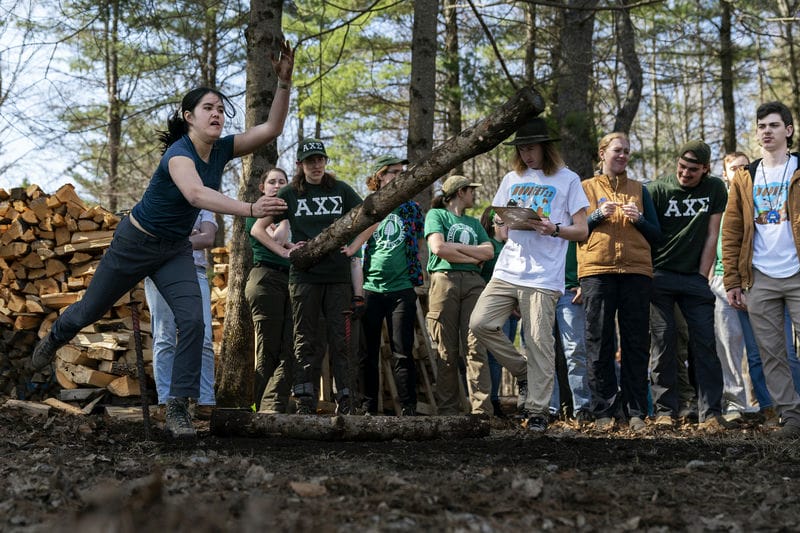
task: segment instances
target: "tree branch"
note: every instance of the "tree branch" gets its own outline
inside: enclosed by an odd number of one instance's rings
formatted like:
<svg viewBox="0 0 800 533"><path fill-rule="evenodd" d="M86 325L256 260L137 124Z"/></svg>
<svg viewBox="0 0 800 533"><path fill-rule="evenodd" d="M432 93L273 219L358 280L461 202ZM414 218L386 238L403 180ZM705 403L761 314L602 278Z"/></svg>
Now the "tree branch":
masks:
<svg viewBox="0 0 800 533"><path fill-rule="evenodd" d="M369 226L381 220L397 206L413 197L460 163L492 149L518 129L520 125L542 112L545 106L543 97L532 87L523 87L508 101L474 126L449 139L380 190L366 197L363 204L349 212L314 238L305 246L292 253L290 259L296 268L307 269L321 260L328 254L335 251Z"/></svg>

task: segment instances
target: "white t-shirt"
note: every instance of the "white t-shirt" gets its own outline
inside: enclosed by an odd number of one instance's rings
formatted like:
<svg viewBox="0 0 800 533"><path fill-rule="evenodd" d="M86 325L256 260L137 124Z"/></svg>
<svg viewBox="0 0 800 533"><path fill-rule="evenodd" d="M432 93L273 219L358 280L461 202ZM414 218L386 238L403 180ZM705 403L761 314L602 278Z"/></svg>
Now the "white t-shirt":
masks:
<svg viewBox="0 0 800 533"><path fill-rule="evenodd" d="M565 265L568 242L564 239L539 234L534 230L511 230L496 263L493 277L518 285L564 292L565 282ZM565 226L572 224L572 216L586 208L589 204L577 174L563 167L553 175L545 176L541 170L528 169L521 176L514 170L504 177L492 202L493 206L506 206L512 198L517 206L533 208L542 217Z"/></svg>
<svg viewBox="0 0 800 533"><path fill-rule="evenodd" d="M205 209L201 209L193 227L193 230L199 230L202 222L209 222L213 224L216 229L218 227L214 213ZM208 265L206 251L204 248L199 250L193 250L193 257L195 265L199 267L207 268Z"/></svg>
<svg viewBox="0 0 800 533"><path fill-rule="evenodd" d="M755 208L755 228L753 266L768 276L779 279L787 278L800 271L800 267L786 207L790 179L797 168L797 159L791 155L786 165L767 169L763 166L763 162L759 164L753 177L753 197Z"/></svg>

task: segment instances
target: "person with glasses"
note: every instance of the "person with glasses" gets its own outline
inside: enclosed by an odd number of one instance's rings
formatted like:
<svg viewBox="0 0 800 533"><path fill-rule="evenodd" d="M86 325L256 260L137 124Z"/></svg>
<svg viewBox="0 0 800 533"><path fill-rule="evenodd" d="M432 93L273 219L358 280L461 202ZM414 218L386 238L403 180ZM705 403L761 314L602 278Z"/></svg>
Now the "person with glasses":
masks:
<svg viewBox="0 0 800 533"><path fill-rule="evenodd" d="M392 355L392 370L401 406L400 416L412 416L416 414L417 394L417 371L413 353L417 304L417 296L414 288L423 284L422 266L419 257L419 241L422 237L424 221L421 209L417 202L410 200L398 206L380 222L368 228L343 250L346 255L354 256L365 241L363 280L365 310L361 319L365 338L365 349L359 362L359 377L364 411L371 414L378 413L380 358L383 322L387 325L388 339ZM386 186L402 172L409 160L391 155L382 155L373 164L366 184L370 191L377 191Z"/></svg>

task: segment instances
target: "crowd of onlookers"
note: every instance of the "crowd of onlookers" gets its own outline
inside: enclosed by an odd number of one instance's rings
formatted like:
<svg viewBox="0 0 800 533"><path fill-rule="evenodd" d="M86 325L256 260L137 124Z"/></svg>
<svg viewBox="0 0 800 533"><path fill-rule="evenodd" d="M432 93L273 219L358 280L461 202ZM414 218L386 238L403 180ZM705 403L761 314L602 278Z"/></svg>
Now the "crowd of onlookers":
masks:
<svg viewBox="0 0 800 533"><path fill-rule="evenodd" d="M227 98L214 89L199 88L188 93L160 136L165 153L142 199L121 223L82 300L66 309L33 351L32 367L48 366L57 350L144 277L153 321L155 370L159 402L166 405L166 428L174 437L194 437L188 399L198 399L198 411L207 414L214 403L209 294L203 251L216 231L212 212L245 216L254 259L245 290L255 330L255 406L261 413L316 413L324 355L330 358L337 414L378 414L381 342L386 331L401 417L417 415L417 368L413 354L418 292L428 271L427 329L437 348L435 394L437 415L505 414L497 391L503 367L518 384L518 411L527 430L543 432L564 403L577 423L605 431L623 425L635 432L695 417L702 429L724 429L757 412L768 422L781 423L778 436L800 437L799 368L792 327L800 325L800 156L790 153L794 124L789 109L778 101L761 105L756 112L756 134L763 156L752 163L740 152L725 155L723 180L710 175L711 148L701 140L688 141L676 151L675 171L651 180L633 180L626 174L631 145L625 133L609 133L599 141L597 174L581 177L566 167L544 118L533 118L519 128L511 142L513 161L480 220L468 215L481 182L457 174L446 177L427 214L413 201L403 202L340 249L330 252L308 269L295 268L290 256L363 201L353 188L329 170L326 145L316 138L300 141L293 176L276 167L261 175L261 198L249 204L218 193L223 168L230 159L253 152L281 133L287 112L294 56L287 42L272 60L279 82L268 120L239 134L222 136ZM409 161L387 153L373 161L367 181L369 191L397 192L395 180ZM356 361L350 356L362 333L364 342ZM423 238L429 253L425 266L419 258ZM522 351L513 343L518 330Z"/></svg>

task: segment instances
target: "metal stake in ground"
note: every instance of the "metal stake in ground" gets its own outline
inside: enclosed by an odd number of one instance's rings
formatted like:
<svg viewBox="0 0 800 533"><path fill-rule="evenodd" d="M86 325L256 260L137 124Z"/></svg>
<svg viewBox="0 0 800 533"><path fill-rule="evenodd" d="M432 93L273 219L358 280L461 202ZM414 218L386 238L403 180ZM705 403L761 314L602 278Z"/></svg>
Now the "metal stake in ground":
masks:
<svg viewBox="0 0 800 533"><path fill-rule="evenodd" d="M147 377L145 373L143 355L140 325L138 307L138 303L132 300L129 305L131 312L132 324L133 328L137 370L139 382L142 411L144 435L146 440L150 440L150 425L149 406L147 390Z"/></svg>

